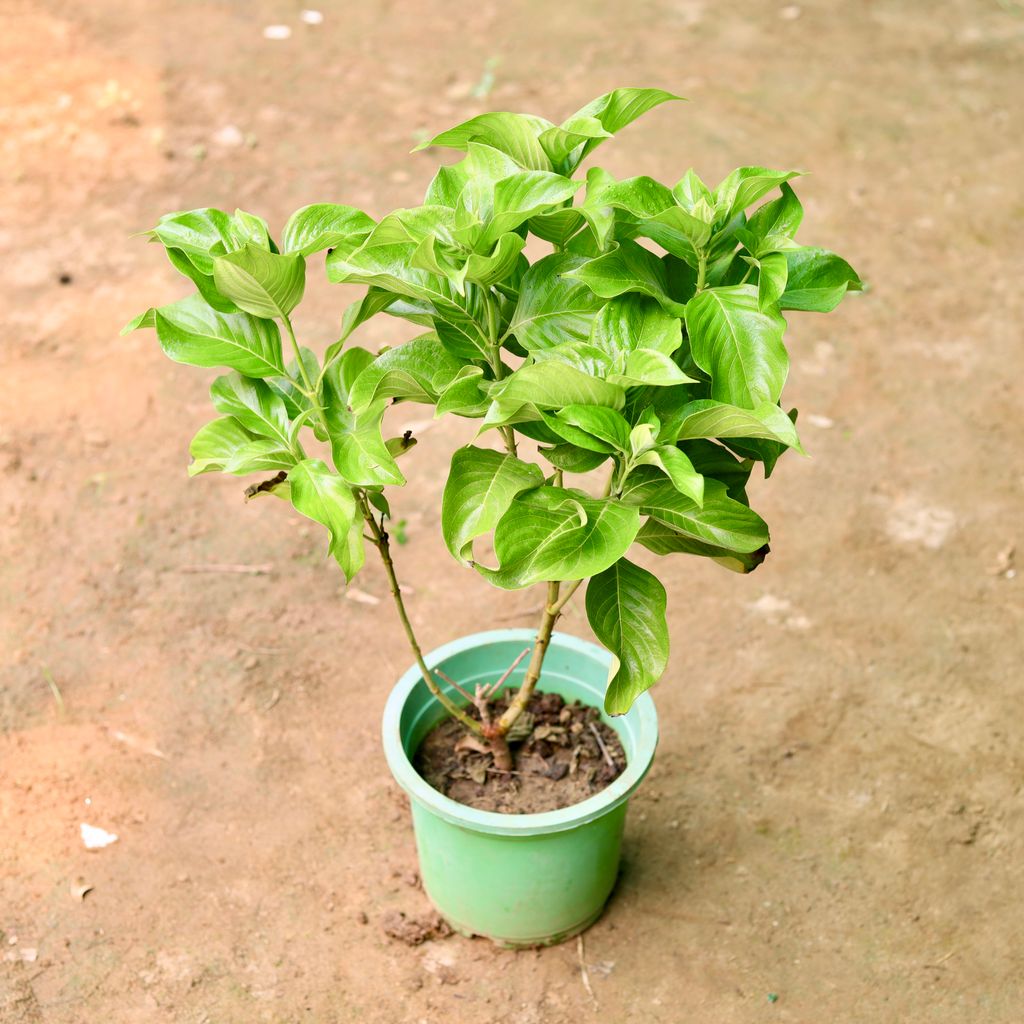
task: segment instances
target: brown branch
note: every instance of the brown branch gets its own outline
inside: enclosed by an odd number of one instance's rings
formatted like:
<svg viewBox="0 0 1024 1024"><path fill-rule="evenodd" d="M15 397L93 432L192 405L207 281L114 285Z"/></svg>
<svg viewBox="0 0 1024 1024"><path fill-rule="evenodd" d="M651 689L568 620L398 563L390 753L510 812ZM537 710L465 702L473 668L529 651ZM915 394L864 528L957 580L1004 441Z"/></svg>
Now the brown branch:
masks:
<svg viewBox="0 0 1024 1024"><path fill-rule="evenodd" d="M401 590L391 556L388 535L378 523L371 510L364 492L358 491L356 496L361 512L372 535L388 579L393 600L408 641L424 681L431 693L451 715L473 733L482 734L482 726L449 698L439 686L431 671L426 664L402 598Z"/></svg>

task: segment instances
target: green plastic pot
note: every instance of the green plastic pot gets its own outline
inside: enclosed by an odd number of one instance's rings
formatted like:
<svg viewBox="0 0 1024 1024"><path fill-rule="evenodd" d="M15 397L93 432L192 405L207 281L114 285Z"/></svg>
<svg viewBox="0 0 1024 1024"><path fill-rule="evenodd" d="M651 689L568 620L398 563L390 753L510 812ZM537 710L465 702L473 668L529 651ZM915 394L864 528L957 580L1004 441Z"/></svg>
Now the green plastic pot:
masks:
<svg viewBox="0 0 1024 1024"><path fill-rule="evenodd" d="M389 768L409 797L424 889L436 908L455 930L467 935L482 935L508 948L554 944L578 934L598 918L615 884L628 800L649 769L657 743L657 715L650 694L641 695L627 715L603 719L618 733L627 757L627 769L605 790L575 805L546 813L512 815L478 810L459 803L434 790L415 770L410 760L427 733L446 715L414 666L405 673L389 697L384 713L383 740ZM480 632L440 647L426 656L428 666L439 668L471 692L477 683L493 682L535 638L532 629ZM611 656L599 646L567 635L554 633L547 653L538 689L601 708ZM520 666L505 685L518 688L526 667ZM439 684L457 701L462 698L440 679Z"/></svg>

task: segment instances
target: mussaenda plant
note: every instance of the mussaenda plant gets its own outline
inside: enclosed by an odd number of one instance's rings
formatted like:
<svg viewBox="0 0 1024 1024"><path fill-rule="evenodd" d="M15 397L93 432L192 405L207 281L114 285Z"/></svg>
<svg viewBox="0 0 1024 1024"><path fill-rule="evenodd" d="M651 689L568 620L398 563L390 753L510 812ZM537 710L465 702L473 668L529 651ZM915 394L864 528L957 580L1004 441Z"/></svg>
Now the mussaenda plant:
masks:
<svg viewBox="0 0 1024 1024"><path fill-rule="evenodd" d="M596 638L614 655L604 709L620 715L665 672L669 648L665 590L656 575L625 557L634 543L660 555L680 552L704 556L745 574L761 563L768 552L768 526L749 506L745 487L756 462L767 477L787 448L801 451L795 414L779 404L788 369L784 311L831 311L861 280L839 255L794 240L804 212L789 182L802 172L740 166L712 189L691 169L671 188L647 176L617 180L600 166L577 172L598 145L650 109L678 97L659 89L619 89L595 99L558 126L538 116L502 112L482 113L422 144L464 152L460 162L438 168L421 205L393 211L378 221L350 206L316 203L294 212L276 241L258 216L209 208L165 215L149 235L197 289L185 299L142 313L124 328L153 327L163 351L176 362L231 370L213 382L210 399L219 415L192 439L190 474L274 472L246 495L274 494L328 529L330 551L350 582L363 566L367 542L378 551L408 643L430 691L452 716L489 747L499 770L513 767L508 739L535 690L554 625L573 594L586 582L585 609ZM384 413L401 401L480 421L478 440L500 439L500 449L472 443L454 452L440 510L443 538L452 556L501 589L546 588L543 611L522 683L504 710L491 714L496 685L478 689L461 705L444 691L424 659L403 602L386 527L392 515L386 489L406 483L398 462L416 439L384 436ZM320 355L299 344L291 317L303 296L307 259L325 250L329 280L368 286L364 296L344 310L339 338ZM406 343L376 352L349 343L357 329L382 312L422 329ZM554 250L531 263L524 251L531 234ZM493 558L478 557L477 546L493 535Z"/></svg>

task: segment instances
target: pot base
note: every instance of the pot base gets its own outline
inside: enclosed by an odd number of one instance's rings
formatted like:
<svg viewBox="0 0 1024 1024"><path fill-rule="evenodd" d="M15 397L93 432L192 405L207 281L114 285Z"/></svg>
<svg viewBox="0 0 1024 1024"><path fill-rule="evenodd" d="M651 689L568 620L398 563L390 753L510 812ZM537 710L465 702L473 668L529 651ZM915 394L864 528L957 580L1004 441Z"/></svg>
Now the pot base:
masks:
<svg viewBox="0 0 1024 1024"><path fill-rule="evenodd" d="M535 939L523 939L511 940L478 932L467 926L462 925L443 914L441 915L449 926L456 932L468 938L482 938L488 940L500 948L509 950L532 949L558 945L574 938L586 930L602 916L606 907L602 906L581 922L557 934L540 936Z"/></svg>

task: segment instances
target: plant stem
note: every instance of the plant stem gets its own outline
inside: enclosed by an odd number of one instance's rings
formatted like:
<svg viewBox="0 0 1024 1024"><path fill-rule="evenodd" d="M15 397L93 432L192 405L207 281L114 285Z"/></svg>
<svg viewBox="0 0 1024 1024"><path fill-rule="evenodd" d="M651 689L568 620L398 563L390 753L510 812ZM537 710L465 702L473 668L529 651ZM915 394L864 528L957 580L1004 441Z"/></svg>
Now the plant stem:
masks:
<svg viewBox="0 0 1024 1024"><path fill-rule="evenodd" d="M569 587L550 608L552 613L560 613L562 609L568 602L583 583L583 580L576 580Z"/></svg>
<svg viewBox="0 0 1024 1024"><path fill-rule="evenodd" d="M306 386L307 392L307 396L312 400L315 394L315 390L307 372L291 321L288 316L284 316L283 321L292 346L300 374Z"/></svg>
<svg viewBox="0 0 1024 1024"><path fill-rule="evenodd" d="M377 522L370 508L364 492L356 491L357 499L362 514L372 535L372 541L378 550L389 582L394 603L411 649L424 681L431 693L451 715L470 731L479 735L483 730L481 725L448 697L440 687L426 663L405 607L391 555L388 534Z"/></svg>
<svg viewBox="0 0 1024 1024"><path fill-rule="evenodd" d="M329 437L329 432L323 409L318 401L317 390L312 383L305 366L297 339L289 316L284 316L283 321L293 349L300 374L305 385L305 395L315 410L325 435Z"/></svg>
<svg viewBox="0 0 1024 1024"><path fill-rule="evenodd" d="M529 702L540 676L543 662L555 624L560 615L564 602L559 602L560 583L552 581L547 584L548 590L546 602L529 663L522 684L514 698L497 723L497 727L503 736L507 733Z"/></svg>
<svg viewBox="0 0 1024 1024"><path fill-rule="evenodd" d="M496 317L497 311L489 288L483 294L487 315L488 340L489 344L488 361L494 373L496 380L502 380L505 375L505 368L500 356L501 341L498 337L498 325ZM507 453L514 457L518 457L514 429L509 426L503 426L498 429L502 435Z"/></svg>
<svg viewBox="0 0 1024 1024"><path fill-rule="evenodd" d="M707 264L707 256L702 252L698 254L698 271L696 283L696 292L702 291L705 285L706 270Z"/></svg>

